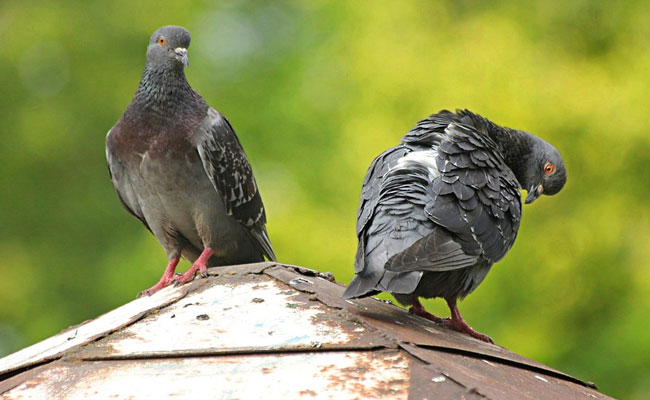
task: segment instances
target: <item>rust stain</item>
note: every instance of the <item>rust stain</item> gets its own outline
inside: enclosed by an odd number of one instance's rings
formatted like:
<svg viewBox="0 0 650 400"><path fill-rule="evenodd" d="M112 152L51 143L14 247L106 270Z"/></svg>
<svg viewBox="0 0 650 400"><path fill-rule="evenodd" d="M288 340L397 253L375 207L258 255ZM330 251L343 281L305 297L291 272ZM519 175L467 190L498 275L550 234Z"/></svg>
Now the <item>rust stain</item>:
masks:
<svg viewBox="0 0 650 400"><path fill-rule="evenodd" d="M408 392L406 382L408 374L408 361L400 351L388 350L365 354L361 357L356 358L354 365L345 367L337 366L337 373L330 375L328 388L348 391L357 394L364 399L395 398L400 397L405 398ZM366 380L371 376L378 379ZM345 358L352 358L349 353Z"/></svg>
<svg viewBox="0 0 650 400"><path fill-rule="evenodd" d="M325 398L369 398L366 396L380 396L384 398L405 397L408 390L406 383L407 369L383 370L377 356L368 351L349 354L335 353L317 353L207 357L203 358L84 362L82 367L61 361L26 380L2 395L8 398L21 398L26 395L35 398L62 397L72 399L80 399L115 396L119 398L162 398L174 396L181 398L198 398L207 393L228 393L224 398L293 398L314 393ZM362 375L354 375L354 365L365 364ZM317 373L323 365L334 366L323 373ZM342 370L348 380L339 378ZM391 357L403 357L394 351ZM55 378L59 376L67 377L65 381Z"/></svg>
<svg viewBox="0 0 650 400"><path fill-rule="evenodd" d="M318 296L319 300L330 307L341 309L357 317L364 326L376 329L385 337L398 342L406 342L443 350L474 355L478 357L485 356L496 359L501 359L528 368L547 371L551 373L587 387L594 387L592 383L585 382L537 362L513 353L502 347L485 343L449 329L437 325L430 321L412 315L400 308L372 298L368 298L351 301L342 300L341 296L344 290L343 286L320 279L310 279L311 284L307 285L303 284L295 284L293 288ZM278 265L265 270L264 273L289 284L296 281L297 272L286 268L282 268Z"/></svg>
<svg viewBox="0 0 650 400"><path fill-rule="evenodd" d="M604 399L608 397L586 387L567 381L556 376L546 375L536 371L532 371L510 364L506 361L492 361L488 364L484 360L461 354L445 353L430 349L402 343L403 348L419 359L431 365L435 365L443 374L478 394L492 398L507 399L531 399L596 398Z"/></svg>

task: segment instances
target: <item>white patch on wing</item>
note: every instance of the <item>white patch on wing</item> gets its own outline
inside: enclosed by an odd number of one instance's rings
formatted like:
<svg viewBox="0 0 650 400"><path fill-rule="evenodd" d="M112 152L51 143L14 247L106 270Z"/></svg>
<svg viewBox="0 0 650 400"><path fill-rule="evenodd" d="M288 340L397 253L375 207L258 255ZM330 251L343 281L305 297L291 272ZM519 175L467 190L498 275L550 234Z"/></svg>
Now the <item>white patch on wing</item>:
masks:
<svg viewBox="0 0 650 400"><path fill-rule="evenodd" d="M440 175L436 163L436 159L438 154L436 150L430 149L431 150L413 151L400 158L392 169L410 168L414 164L418 164L427 167L430 177L432 180Z"/></svg>

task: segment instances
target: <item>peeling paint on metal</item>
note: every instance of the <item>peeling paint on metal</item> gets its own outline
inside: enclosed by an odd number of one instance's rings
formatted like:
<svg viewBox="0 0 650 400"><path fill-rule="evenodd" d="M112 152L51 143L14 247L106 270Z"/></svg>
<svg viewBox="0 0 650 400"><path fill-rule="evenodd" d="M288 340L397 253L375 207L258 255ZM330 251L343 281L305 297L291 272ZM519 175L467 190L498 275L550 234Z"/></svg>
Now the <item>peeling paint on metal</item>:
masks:
<svg viewBox="0 0 650 400"><path fill-rule="evenodd" d="M82 400L98 398L122 398L159 399L168 397L194 399L202 398L221 399L257 399L261 398L278 399L311 398L361 399L382 398L406 398L408 394L409 360L399 351L386 352L314 353L275 355L255 355L196 358L129 361L103 361L89 362L82 368L72 363L60 363L2 395L8 399L39 398L45 399L62 398L73 400Z"/></svg>
<svg viewBox="0 0 650 400"><path fill-rule="evenodd" d="M287 287L272 279L261 277L255 280L235 285L214 285L201 292L188 294L185 298L136 324L126 328L118 335L110 336L96 346L109 348L112 357L149 353L159 355L166 352L212 349L253 352L257 349L317 348L326 345L342 345L350 342L352 336L358 336L367 330L358 324L349 332L336 324L327 323L332 317L323 315L332 311L322 304L301 299L301 293L292 290L287 293Z"/></svg>
<svg viewBox="0 0 650 400"><path fill-rule="evenodd" d="M179 288L169 287L162 290L153 295L132 301L93 320L58 334L43 341L0 359L0 375L10 371L57 357L64 352L76 346L82 345L130 323L136 320L151 310L164 306L184 296L189 286Z"/></svg>

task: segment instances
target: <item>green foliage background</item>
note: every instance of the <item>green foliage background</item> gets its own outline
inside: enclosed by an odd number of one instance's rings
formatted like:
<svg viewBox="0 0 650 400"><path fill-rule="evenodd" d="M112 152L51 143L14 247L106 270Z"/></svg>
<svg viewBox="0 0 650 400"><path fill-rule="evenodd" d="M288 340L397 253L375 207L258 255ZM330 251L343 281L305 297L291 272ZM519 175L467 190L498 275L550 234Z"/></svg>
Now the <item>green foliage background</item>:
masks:
<svg viewBox="0 0 650 400"><path fill-rule="evenodd" d="M519 238L507 257L495 266L483 285L460 306L469 323L509 349L584 379L596 381L605 393L626 398L647 398L650 388L650 211L650 1L566 1L290 1L22 1L4 0L0 5L0 297L0 357L133 299L137 292L157 281L166 260L156 240L121 208L107 177L104 153L105 134L128 104L138 83L150 34L161 25L180 24L192 31L190 83L232 122L253 164L268 212L270 236L281 261L334 272L339 282L350 282L356 243L354 230L361 180L372 158L397 140L420 119L443 108L469 108L501 124L533 132L555 145L563 154L570 178L563 192L525 207ZM425 303L436 313L448 313L440 300Z"/></svg>

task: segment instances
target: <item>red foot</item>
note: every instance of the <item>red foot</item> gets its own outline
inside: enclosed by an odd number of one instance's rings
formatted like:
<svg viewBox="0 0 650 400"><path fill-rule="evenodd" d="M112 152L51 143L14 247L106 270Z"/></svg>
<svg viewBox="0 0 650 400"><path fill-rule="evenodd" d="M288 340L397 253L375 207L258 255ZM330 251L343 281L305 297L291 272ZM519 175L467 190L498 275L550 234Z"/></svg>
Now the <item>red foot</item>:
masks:
<svg viewBox="0 0 650 400"><path fill-rule="evenodd" d="M409 313L423 317L437 323L443 323L446 319L438 317L433 314L429 313L419 301L420 300L416 298L412 306L409 310Z"/></svg>
<svg viewBox="0 0 650 400"><path fill-rule="evenodd" d="M177 265L181 257L175 257L170 260L162 276L157 284L146 290L140 292L136 297L138 298L151 295L163 288L169 285L172 281L174 276L174 272Z"/></svg>
<svg viewBox="0 0 650 400"><path fill-rule="evenodd" d="M204 278L208 277L206 267L209 259L215 252L211 249L206 247L203 251L193 264L191 268L183 274L176 277L173 281L175 285L180 285L191 281L194 277L197 271L198 271L201 277Z"/></svg>
<svg viewBox="0 0 650 400"><path fill-rule="evenodd" d="M446 319L442 321L442 325L458 331L469 335L475 338L485 342L494 344L494 341L488 336L483 334L476 331L467 324L461 316L456 304L455 300L451 301L447 300L448 305L450 309L452 317L450 319Z"/></svg>

